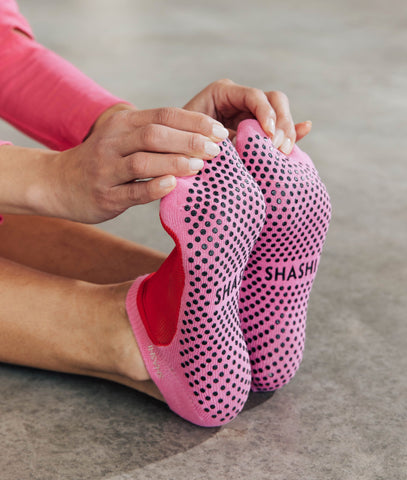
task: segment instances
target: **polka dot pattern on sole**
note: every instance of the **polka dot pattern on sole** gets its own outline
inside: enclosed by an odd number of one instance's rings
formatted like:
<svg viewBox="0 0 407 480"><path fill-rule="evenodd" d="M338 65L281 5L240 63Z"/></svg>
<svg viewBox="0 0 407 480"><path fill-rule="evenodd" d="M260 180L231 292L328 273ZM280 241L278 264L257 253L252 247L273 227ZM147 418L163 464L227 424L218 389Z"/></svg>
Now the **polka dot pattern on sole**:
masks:
<svg viewBox="0 0 407 480"><path fill-rule="evenodd" d="M239 158L232 144L228 140L219 144L222 151L218 157L205 163L204 169L196 176L177 179L177 188L161 201L160 215L163 226L175 241L176 248L155 274L136 282L129 293L127 304L131 323L148 371L172 410L185 419L202 426L221 426L234 418L243 407L251 387L251 370L246 344L241 331L238 310L239 295L243 273L254 245L265 223L265 203L259 188Z"/></svg>
<svg viewBox="0 0 407 480"><path fill-rule="evenodd" d="M241 326L248 348L252 369L252 391L271 391L280 388L291 379L299 367L303 354L308 301L331 217L331 207L328 194L310 158L296 146L288 157L274 148L270 139L255 120L245 120L239 125L237 136L237 150L248 170L260 187L266 202L266 223L254 248L244 274L239 305Z"/></svg>

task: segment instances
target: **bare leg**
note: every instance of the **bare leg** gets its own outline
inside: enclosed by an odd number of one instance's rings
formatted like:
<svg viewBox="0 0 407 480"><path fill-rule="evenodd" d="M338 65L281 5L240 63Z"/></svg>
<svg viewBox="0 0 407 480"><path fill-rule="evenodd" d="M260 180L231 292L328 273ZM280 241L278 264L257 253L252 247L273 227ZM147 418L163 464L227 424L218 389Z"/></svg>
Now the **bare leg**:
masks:
<svg viewBox="0 0 407 480"><path fill-rule="evenodd" d="M126 315L124 304L125 297L132 280L141 274L156 270L164 260L165 255L114 237L91 227L61 220L33 217L7 216L4 224L0 229L0 254L4 257L0 261L0 361L104 378L128 385L162 400L158 390L148 377Z"/></svg>
<svg viewBox="0 0 407 480"><path fill-rule="evenodd" d="M132 280L143 274L156 271L167 256L162 253L109 234L91 226L59 219L32 216L4 215L5 221L0 228L0 256L33 268L58 275L102 284L122 282Z"/></svg>

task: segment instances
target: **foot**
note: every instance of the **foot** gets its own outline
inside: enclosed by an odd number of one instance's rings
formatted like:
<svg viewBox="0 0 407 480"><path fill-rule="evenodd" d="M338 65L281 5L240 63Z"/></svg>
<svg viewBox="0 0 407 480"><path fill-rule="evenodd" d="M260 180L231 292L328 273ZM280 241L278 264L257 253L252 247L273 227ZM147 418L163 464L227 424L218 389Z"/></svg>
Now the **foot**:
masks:
<svg viewBox="0 0 407 480"><path fill-rule="evenodd" d="M264 223L264 201L257 185L244 167L231 143L227 140L221 144L221 154L207 163L201 173L193 177L178 179L177 188L161 201L160 215L163 226L175 241L175 249L157 272L134 283L126 300L131 324L148 372L172 410L187 420L202 426L220 426L234 418L242 409L249 393L251 380L249 359L238 316L238 303L242 276L254 244Z"/></svg>
<svg viewBox="0 0 407 480"><path fill-rule="evenodd" d="M309 297L327 232L331 214L331 207L328 194L310 158L296 146L288 157L273 147L270 139L255 120L247 120L240 123L237 135L237 150L247 168L261 189L266 203L266 223L254 248L244 274L239 305L241 325L248 348L252 369L252 391L271 391L279 388L288 382L298 369L304 350L306 318Z"/></svg>

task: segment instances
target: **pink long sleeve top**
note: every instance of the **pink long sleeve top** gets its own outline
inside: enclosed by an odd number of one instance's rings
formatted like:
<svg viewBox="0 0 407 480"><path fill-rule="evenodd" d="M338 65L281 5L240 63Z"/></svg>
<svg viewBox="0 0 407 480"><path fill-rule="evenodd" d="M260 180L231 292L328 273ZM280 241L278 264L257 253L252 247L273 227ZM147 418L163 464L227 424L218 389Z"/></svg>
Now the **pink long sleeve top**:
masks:
<svg viewBox="0 0 407 480"><path fill-rule="evenodd" d="M82 142L101 113L116 103L127 103L111 94L93 81L68 62L35 41L30 25L20 13L17 4L14 0L0 0L0 117L8 122L24 133L52 149L61 151L75 146ZM11 143L0 139L0 146ZM22 32L27 36L16 33L16 29ZM0 224L4 221L0 214Z"/></svg>
<svg viewBox="0 0 407 480"><path fill-rule="evenodd" d="M15 0L0 0L0 117L39 142L55 150L63 150L74 147L83 141L98 116L111 106L123 101L101 87L68 62L35 41L32 31L27 21L20 13ZM15 30L23 31L28 37L18 34Z"/></svg>

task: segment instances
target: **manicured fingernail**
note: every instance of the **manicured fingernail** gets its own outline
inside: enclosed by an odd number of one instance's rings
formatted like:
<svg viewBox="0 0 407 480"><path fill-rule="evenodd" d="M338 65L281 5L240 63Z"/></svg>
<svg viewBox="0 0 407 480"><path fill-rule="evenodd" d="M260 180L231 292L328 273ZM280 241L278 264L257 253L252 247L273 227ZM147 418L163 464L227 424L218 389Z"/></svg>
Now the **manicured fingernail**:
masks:
<svg viewBox="0 0 407 480"><path fill-rule="evenodd" d="M160 180L160 187L163 188L169 188L175 186L176 182L176 180L174 176L169 176Z"/></svg>
<svg viewBox="0 0 407 480"><path fill-rule="evenodd" d="M191 171L198 171L202 169L204 165L204 161L202 159L194 158L190 158L189 160L189 164Z"/></svg>
<svg viewBox="0 0 407 480"><path fill-rule="evenodd" d="M222 139L226 139L229 135L229 131L221 125L216 123L214 123L212 129L212 135L217 138Z"/></svg>
<svg viewBox="0 0 407 480"><path fill-rule="evenodd" d="M287 154L287 155L291 153L291 149L292 143L290 139L288 138L286 138L283 142L280 148L280 149L283 153Z"/></svg>
<svg viewBox="0 0 407 480"><path fill-rule="evenodd" d="M266 126L268 133L269 133L274 136L275 132L275 122L273 118L271 118L267 121Z"/></svg>
<svg viewBox="0 0 407 480"><path fill-rule="evenodd" d="M205 142L205 153L210 156L213 157L217 156L220 152L220 147L216 144L212 142Z"/></svg>
<svg viewBox="0 0 407 480"><path fill-rule="evenodd" d="M273 137L272 142L275 148L279 148L284 140L284 133L281 129L277 129Z"/></svg>

